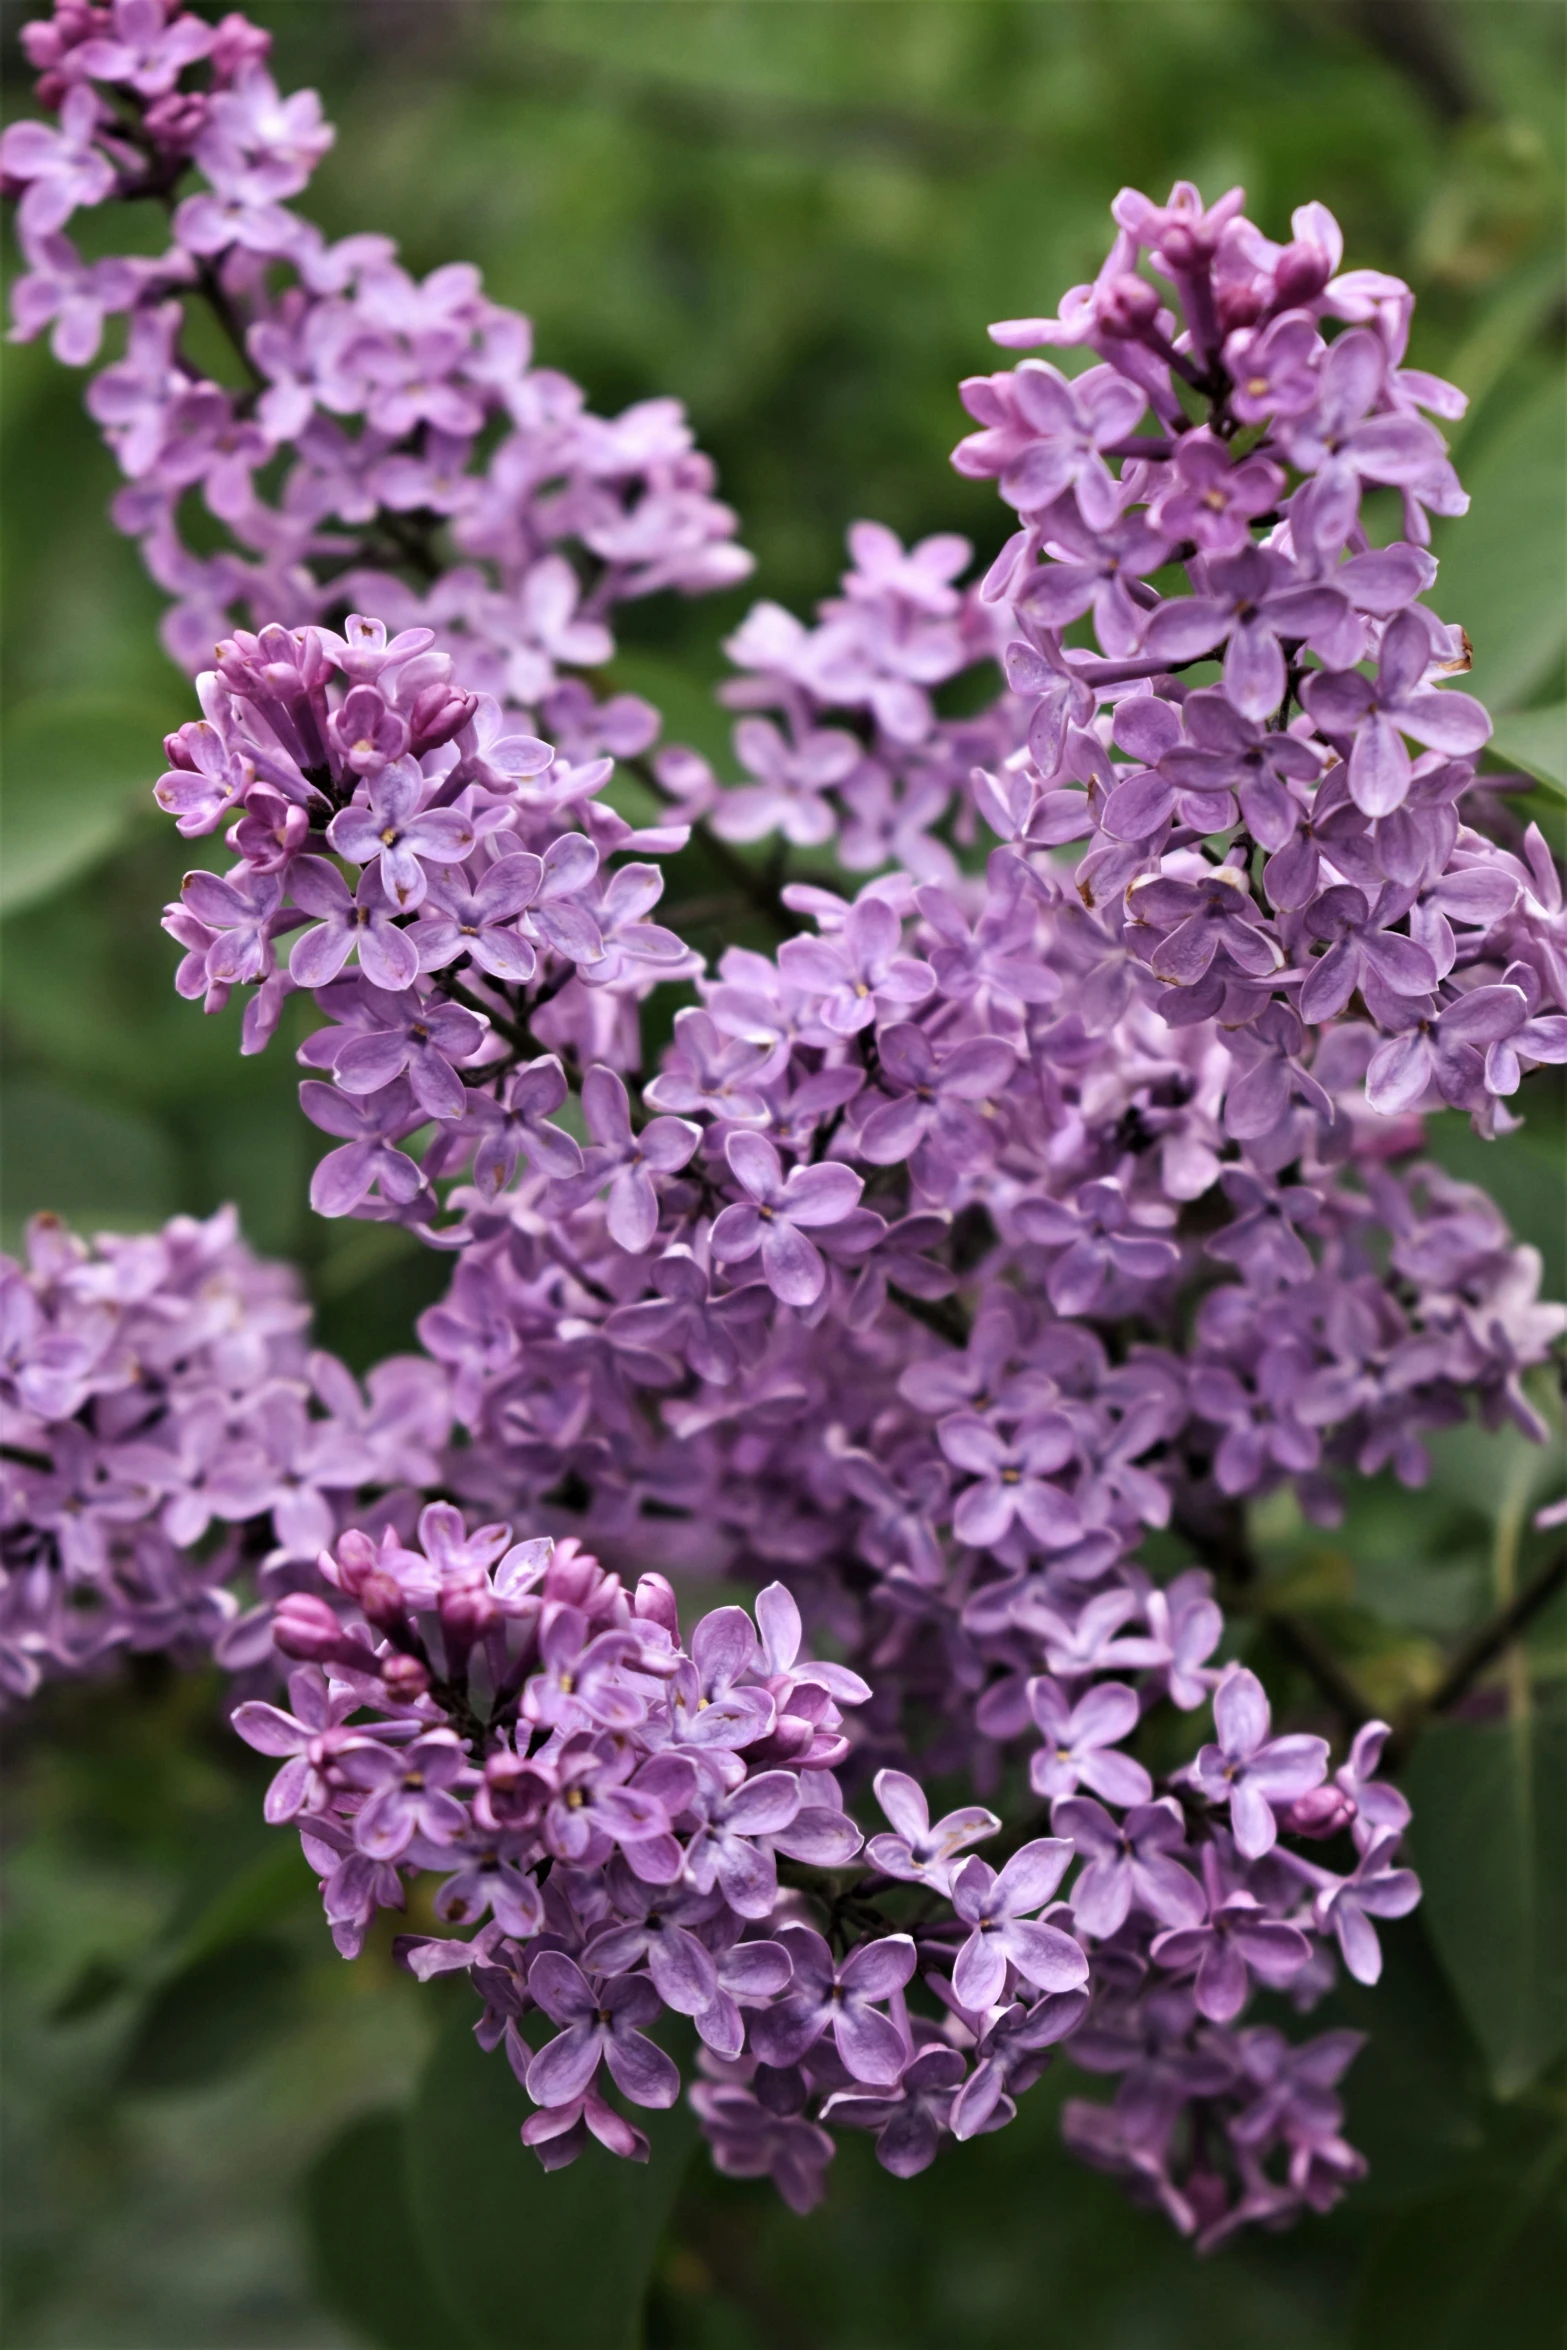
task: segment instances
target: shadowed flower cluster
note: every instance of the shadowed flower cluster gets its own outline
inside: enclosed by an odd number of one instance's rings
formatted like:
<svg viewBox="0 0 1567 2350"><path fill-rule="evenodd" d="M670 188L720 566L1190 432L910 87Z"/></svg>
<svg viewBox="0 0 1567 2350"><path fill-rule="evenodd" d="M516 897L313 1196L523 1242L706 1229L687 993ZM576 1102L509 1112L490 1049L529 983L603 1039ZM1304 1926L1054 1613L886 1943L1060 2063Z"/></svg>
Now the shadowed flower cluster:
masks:
<svg viewBox="0 0 1567 2350"><path fill-rule="evenodd" d="M436 1476L450 1421L444 1376L426 1357L393 1357L373 1369L365 1390L336 1358L308 1347L309 1310L289 1269L257 1260L238 1238L232 1210L202 1222L178 1216L156 1234L101 1238L90 1249L50 1215L32 1219L25 1264L0 1256L0 1688L10 1698L30 1696L44 1678L93 1671L117 1650L171 1649L195 1661L211 1650L236 1671L270 1655L270 1602L242 1616L237 1591L242 1579L273 1595L314 1578L317 1553L379 1490L387 1507Z"/></svg>

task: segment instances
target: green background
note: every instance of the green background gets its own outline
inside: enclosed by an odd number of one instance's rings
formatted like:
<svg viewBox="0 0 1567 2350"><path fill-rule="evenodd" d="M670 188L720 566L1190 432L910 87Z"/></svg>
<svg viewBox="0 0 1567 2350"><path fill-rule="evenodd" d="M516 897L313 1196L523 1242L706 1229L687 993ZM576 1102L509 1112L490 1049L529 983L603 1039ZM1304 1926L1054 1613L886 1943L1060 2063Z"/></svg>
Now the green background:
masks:
<svg viewBox="0 0 1567 2350"><path fill-rule="evenodd" d="M303 1866L258 1820L259 1773L216 1724L214 1690L146 1668L99 1689L55 1693L8 1725L6 2341L16 2350L326 2350L347 2342L595 2347L623 2324L608 2302L555 2302L562 2276L592 2295L656 2239L647 2340L688 2350L983 2350L1050 2330L1089 2350L1400 2350L1482 2340L1527 2350L1559 2338L1563 2084L1562 1611L1558 1605L1473 1719L1427 1737L1410 1766L1428 1905L1389 1935L1389 1980L1344 2008L1378 2035L1350 2079L1373 2180L1333 2218L1202 2261L1058 2150L1051 2079L1012 2127L901 2188L848 2145L826 2208L808 2223L694 2165L669 2222L608 2179L545 2182L514 2142L522 2102L500 2058L474 2071L458 1999L397 1977L381 1943L353 1968L332 1956ZM730 597L629 608L622 639L679 733L724 747L702 688L723 669L718 643L757 592L802 608L835 584L847 522L871 514L909 535L957 527L987 555L1004 531L992 491L950 473L958 377L993 365L987 320L1046 308L1097 264L1116 187L1243 183L1270 234L1309 196L1339 214L1352 262L1402 271L1421 295L1412 360L1454 376L1474 397L1455 450L1476 506L1442 533L1441 611L1468 625L1505 756L1542 779L1532 805L1549 822L1563 797L1562 47L1556 0L923 0L296 1L254 9L275 32L279 82L319 86L340 134L306 201L327 230L388 229L415 270L470 257L601 411L664 391L684 398L759 561L755 582ZM147 803L162 731L192 712L190 690L156 650L160 598L103 517L115 479L70 378L37 346L7 349L4 369L6 793L0 809L5 1245L36 1206L123 1228L234 1197L256 1242L307 1264L327 1341L361 1364L399 1343L445 1269L393 1231L319 1223L303 1204L311 1150L286 1052L242 1063L234 1023L178 1002L157 914L189 856ZM1310 1619L1385 1707L1430 1683L1441 1650L1546 1553L1526 1518L1560 1483L1560 1460L1469 1434L1442 1446L1433 1487L1413 1498L1374 1485L1332 1539L1263 1512L1269 1594ZM1562 1126L1557 1098L1538 1091L1524 1133L1490 1150L1444 1120L1436 1144L1455 1170L1488 1181L1564 1290ZM1264 1623L1240 1638L1288 1699ZM11 109L26 104L6 9Z"/></svg>

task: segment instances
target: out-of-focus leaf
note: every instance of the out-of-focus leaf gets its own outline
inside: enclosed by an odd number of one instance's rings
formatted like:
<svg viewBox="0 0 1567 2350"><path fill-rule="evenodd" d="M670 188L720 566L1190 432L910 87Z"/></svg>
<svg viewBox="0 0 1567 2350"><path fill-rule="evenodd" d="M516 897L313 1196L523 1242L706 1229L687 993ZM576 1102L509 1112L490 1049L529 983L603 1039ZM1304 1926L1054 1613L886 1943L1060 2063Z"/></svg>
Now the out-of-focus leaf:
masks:
<svg viewBox="0 0 1567 2350"><path fill-rule="evenodd" d="M0 794L0 914L40 900L108 854L150 804L150 788L163 766L160 737L172 718L157 705L113 696L43 697L20 706L4 727L4 786Z"/></svg>
<svg viewBox="0 0 1567 2350"><path fill-rule="evenodd" d="M1502 1210L1516 1237L1539 1249L1542 1262L1541 1296L1559 1300L1567 1289L1567 1162L1558 1125L1545 1114L1548 1106L1520 1098L1513 1106L1524 1111L1526 1122L1520 1131L1494 1142L1474 1133L1467 1115L1445 1111L1427 1121L1427 1146L1431 1155L1450 1175L1483 1188Z"/></svg>
<svg viewBox="0 0 1567 2350"><path fill-rule="evenodd" d="M1498 2095L1509 2098L1533 2082L1567 2041L1567 1721L1546 1717L1506 1724L1442 1723L1425 1734L1411 1758L1406 1783L1415 1816L1408 1843L1425 1887L1425 1925L1482 2048Z"/></svg>
<svg viewBox="0 0 1567 2350"><path fill-rule="evenodd" d="M520 2141L520 2126L531 2110L502 2053L485 2055L473 2040L470 2012L457 2011L434 2048L409 2123L409 2177L413 2211L431 2273L479 2350L635 2350L653 2259L694 2141L695 2126L683 2103L667 2114L638 2113L635 2118L653 2142L647 2165L617 2160L593 2144L567 2169L547 2175Z"/></svg>
<svg viewBox="0 0 1567 2350"><path fill-rule="evenodd" d="M618 653L611 672L616 691L636 694L653 703L661 711L664 723L657 748L670 744L688 745L702 752L726 778L738 772L730 742L736 714L724 709L688 663L637 649Z"/></svg>
<svg viewBox="0 0 1567 2350"><path fill-rule="evenodd" d="M121 1961L99 1954L88 1958L48 2012L49 2023L63 2027L89 2019L131 1988L134 1978Z"/></svg>
<svg viewBox="0 0 1567 2350"><path fill-rule="evenodd" d="M1484 305L1460 348L1442 371L1468 394L1471 406L1464 420L1448 432L1450 445L1458 450L1494 387L1503 381L1538 333L1560 300L1560 255L1554 249L1536 255L1503 283Z"/></svg>
<svg viewBox="0 0 1567 2350"><path fill-rule="evenodd" d="M1463 1501L1494 1525L1522 1519L1534 1499L1559 1480L1559 1447L1533 1442L1510 1422L1493 1431L1474 1419L1444 1432L1431 1447L1431 1480L1439 1492ZM1538 1384L1539 1398L1553 1418L1551 1394L1542 1379Z"/></svg>
<svg viewBox="0 0 1567 2350"><path fill-rule="evenodd" d="M46 1083L16 1082L0 1092L0 1202L11 1238L22 1217L49 1208L90 1230L101 1224L123 1229L155 1225L181 1205L174 1157L163 1135L147 1119Z"/></svg>
<svg viewBox="0 0 1567 2350"><path fill-rule="evenodd" d="M1508 714L1497 722L1488 750L1524 770L1562 797L1567 798L1567 703Z"/></svg>
<svg viewBox="0 0 1567 2350"><path fill-rule="evenodd" d="M1561 656L1567 631L1562 600L1562 548L1567 539L1567 422L1562 384L1554 380L1527 402L1465 472L1471 503L1469 514L1441 525L1434 542L1442 573L1433 599L1444 618L1467 628L1474 648L1474 673L1464 684L1497 712L1517 706L1546 679Z"/></svg>
<svg viewBox="0 0 1567 2350"><path fill-rule="evenodd" d="M1384 1972L1376 1986L1363 1986L1344 1976L1314 2023L1349 2026L1368 2035L1345 2080L1346 2136L1367 2158L1370 2176L1356 2191L1356 2201L1371 2205L1404 2205L1444 2190L1455 2172L1472 2162L1484 2142L1489 2099L1484 2062L1418 1915L1383 1927Z"/></svg>
<svg viewBox="0 0 1567 2350"><path fill-rule="evenodd" d="M410 2208L405 2172L405 2124L401 2114L389 2110L357 2118L329 2143L308 2172L304 2183L304 2212L314 2277L324 2302L380 2350L441 2350L464 2338L460 2323L442 2301L424 2266Z"/></svg>
<svg viewBox="0 0 1567 2350"><path fill-rule="evenodd" d="M1559 2350L1563 2339L1563 2280L1567 2273L1567 2223L1559 2178L1553 2182L1486 2179L1423 2203L1392 2221L1372 2246L1356 2307L1351 2350L1513 2350Z"/></svg>
<svg viewBox="0 0 1567 2350"><path fill-rule="evenodd" d="M212 1898L185 1932L180 1945L183 1964L191 1965L253 1935L304 1906L315 1912L319 1886L293 1839L279 1840Z"/></svg>
<svg viewBox="0 0 1567 2350"><path fill-rule="evenodd" d="M125 2052L118 2086L136 2093L181 2090L237 2070L294 2018L300 1969L296 1954L277 1941L255 1937L228 1944L175 1973L153 1995Z"/></svg>

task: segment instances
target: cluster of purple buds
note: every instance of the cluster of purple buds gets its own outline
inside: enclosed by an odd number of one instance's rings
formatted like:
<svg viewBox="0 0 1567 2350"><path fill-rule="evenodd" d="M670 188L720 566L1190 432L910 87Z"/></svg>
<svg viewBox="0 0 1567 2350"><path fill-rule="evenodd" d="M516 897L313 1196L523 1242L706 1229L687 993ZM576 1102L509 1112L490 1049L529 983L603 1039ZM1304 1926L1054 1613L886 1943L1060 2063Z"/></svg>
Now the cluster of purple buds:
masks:
<svg viewBox="0 0 1567 2350"><path fill-rule="evenodd" d="M8 1699L30 1696L43 1679L90 1672L118 1650L170 1649L194 1660L213 1651L236 1671L270 1654L270 1596L313 1580L316 1555L376 1492L394 1512L396 1490L426 1486L436 1475L450 1420L444 1377L430 1360L406 1355L381 1363L363 1388L337 1359L308 1347L309 1310L289 1269L257 1260L238 1238L231 1209L202 1222L178 1216L156 1234L102 1237L90 1248L49 1215L29 1224L26 1264L0 1256L0 1689ZM245 1616L238 1592L249 1581L266 1596Z"/></svg>
<svg viewBox="0 0 1567 2350"><path fill-rule="evenodd" d="M1057 1787L1047 1825L995 1867L970 1848L1002 1832L997 1814L973 1804L933 1821L919 1781L883 1767L872 1790L888 1828L864 1841L838 1777L858 1760L841 1708L865 1707L873 1690L846 1666L803 1656L799 1608L782 1584L706 1614L684 1642L670 1583L651 1572L632 1591L575 1542L523 1541L437 1502L421 1515L417 1546L350 1530L321 1561L322 1589L280 1602L274 1637L291 1659L290 1708L250 1699L233 1716L246 1741L280 1760L266 1815L297 1825L340 1950L357 1956L379 1909L402 1909L410 1880L422 1881L436 1917L468 1935L401 1937L400 1959L419 1979L465 1970L483 2003L478 2040L505 2053L535 2108L521 2134L549 2169L572 2160L590 2134L617 2154L645 2160L648 2141L618 2104L661 2109L679 2095L679 2068L648 2027L685 2018L701 2044L692 2101L723 2170L771 2177L796 2209L817 2201L837 2128L873 2130L881 2163L902 2178L926 2168L944 2143L1003 2127L1062 2042L1087 2070L1122 2074L1114 2105L1070 2108L1072 2140L1206 2235L1329 2201L1360 2171L1329 2089L1357 2043L1340 2032L1292 2049L1269 2027L1232 2028L1257 1985L1312 2003L1331 1979L1329 1939L1364 1982L1381 1969L1374 1919L1403 1915L1419 1896L1414 1877L1393 1863L1408 1806L1373 1774L1385 1728L1369 1728L1332 1781L1322 1739L1273 1736L1261 1685L1241 1667L1217 1678L1212 1742L1158 1794L1144 1767L1118 1748L1137 1720L1129 1692L1106 1683L1051 1725L1036 1788ZM1295 1848L1350 1827L1357 1857L1339 1877ZM1214 2163L1215 2131L1229 2138L1233 2197Z"/></svg>

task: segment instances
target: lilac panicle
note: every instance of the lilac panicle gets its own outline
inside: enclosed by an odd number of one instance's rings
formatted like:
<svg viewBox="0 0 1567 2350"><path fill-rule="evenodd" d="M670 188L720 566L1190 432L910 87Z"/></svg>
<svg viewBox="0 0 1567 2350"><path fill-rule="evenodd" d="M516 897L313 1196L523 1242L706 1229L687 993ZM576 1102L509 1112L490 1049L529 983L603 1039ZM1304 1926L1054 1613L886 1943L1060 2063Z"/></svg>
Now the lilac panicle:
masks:
<svg viewBox="0 0 1567 2350"><path fill-rule="evenodd" d="M251 1625L291 1666L287 1706L248 1697L235 1727L280 1762L268 1815L296 1823L345 1952L423 1876L447 1934L404 1941L415 1975L466 1970L533 2110L521 2134L550 2168L598 2141L643 2159L633 2108L677 2093L658 2015L691 2017L702 2047L691 2097L720 2167L811 2207L842 2127L866 2127L898 2176L1010 2118L1059 2045L1119 2092L1066 2107L1067 2140L1203 2242L1328 2205L1359 2173L1336 2092L1354 2035L1293 2042L1247 2015L1259 1987L1307 2008L1418 1898L1374 1724L1335 1770L1325 1740L1273 1725L1260 1683L1231 1659L1207 1564L1253 1498L1284 1490L1325 1523L1356 1475L1426 1476L1425 1439L1469 1410L1542 1432L1522 1382L1567 1326L1491 1201L1422 1158L1422 1113L1448 1106L1501 1134L1527 1071L1567 1059L1567 947L1559 880L1540 835L1489 814L1461 618L1438 614L1430 522L1466 504L1440 432L1461 396L1406 364L1408 289L1344 262L1332 216L1306 204L1276 244L1227 196L1120 194L1105 267L1046 316L993 328L1008 353L1082 348L1079 374L1034 355L966 382L958 470L997 483L1009 536L977 580L965 541L852 528L849 571L809 625L763 601L732 636L733 784L605 681L618 602L732 583L748 565L673 402L598 419L462 263L415 282L374 234L328 245L293 205L332 134L311 94L275 92L261 33L142 0L66 1L23 36L55 124L13 124L0 148L25 254L15 327L87 365L110 318L128 326L88 398L126 477L114 510L173 599L167 642L196 674L201 715L170 737L157 799L187 839L220 834L233 859L167 909L181 992L213 1009L242 993L246 1051L265 1049L291 996L312 998L301 1106L331 1141L311 1188L318 1212L398 1222L451 1256L451 1283L418 1332L461 1439L406 1475L443 1498L423 1510L331 1465L315 1518L296 1502L300 1456L333 1453L340 1389L294 1392L291 1360L239 1414L200 1392L157 1425L161 1555L221 1614L227 1564L190 1569L206 1521L285 1524ZM696 832L768 892L735 843L836 848L844 888L784 878L774 953L731 944L711 969L660 916L664 865ZM39 1268L17 1277L18 1387L52 1477L123 1478L115 1404L71 1383L81 1317ZM174 202L164 257L83 264L67 231L76 211L147 193ZM203 380L180 354L184 308L215 294L246 388ZM643 1066L638 1008L666 980L694 989L660 1068ZM682 1634L672 1573L763 1589ZM1173 1772L1142 1725L1165 1706L1200 1718ZM1163 1583L1137 1557L1150 1527L1182 1537L1193 1562ZM31 1565L49 1498L25 1468L13 1534ZM662 803L635 827L603 796L619 763ZM193 490L227 538L199 556L178 529ZM1007 1822L973 1798L1028 1778L1034 1809ZM992 681L951 719L939 691L969 670ZM888 1825L868 1842L850 1806L869 1782ZM257 1464L287 1452L287 1502Z"/></svg>

